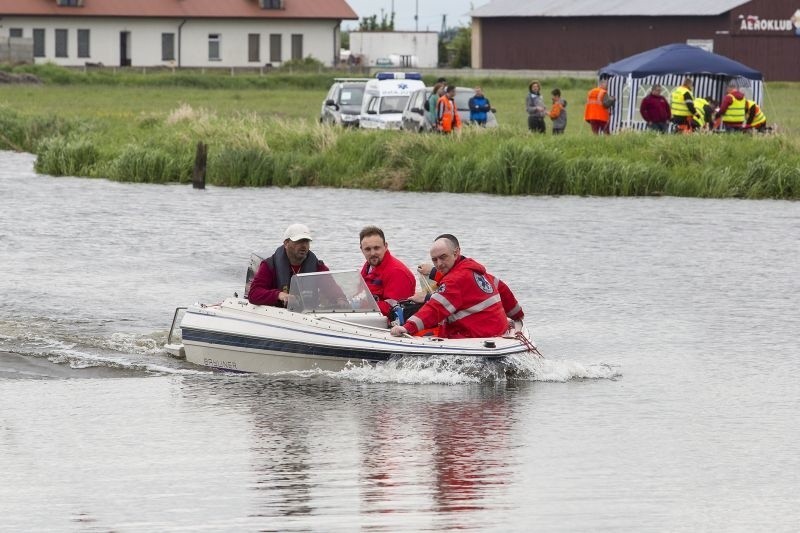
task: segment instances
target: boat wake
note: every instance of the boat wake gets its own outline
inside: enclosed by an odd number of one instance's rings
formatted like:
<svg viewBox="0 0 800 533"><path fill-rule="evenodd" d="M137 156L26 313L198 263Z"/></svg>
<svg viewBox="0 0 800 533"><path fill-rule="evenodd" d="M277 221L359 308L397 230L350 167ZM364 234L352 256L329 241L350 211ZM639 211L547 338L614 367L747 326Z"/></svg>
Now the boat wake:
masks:
<svg viewBox="0 0 800 533"><path fill-rule="evenodd" d="M109 325L97 321L69 322L43 318L27 318L19 321L0 320L0 350L31 358L42 360L74 370L105 369L119 370L119 375L164 374L206 374L210 372L167 357L162 347L166 338L166 331L143 334L113 332L107 335L99 334L95 331Z"/></svg>
<svg viewBox="0 0 800 533"><path fill-rule="evenodd" d="M555 360L523 355L508 356L504 361L493 362L470 360L455 356L434 356L426 358L410 357L401 357L373 365L350 365L338 372L318 370L287 372L272 374L272 376L292 376L296 378L317 378L323 376L333 379L343 379L368 383L431 384L453 385L517 380L524 381L559 382L590 379L616 379L622 376L619 368L605 363L587 364L565 360Z"/></svg>

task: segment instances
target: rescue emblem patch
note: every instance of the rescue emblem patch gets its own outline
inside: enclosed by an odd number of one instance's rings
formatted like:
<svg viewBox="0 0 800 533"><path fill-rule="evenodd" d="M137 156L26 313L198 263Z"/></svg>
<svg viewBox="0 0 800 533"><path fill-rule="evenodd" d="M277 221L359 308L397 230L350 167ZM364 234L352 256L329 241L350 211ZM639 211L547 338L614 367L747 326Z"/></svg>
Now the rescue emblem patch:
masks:
<svg viewBox="0 0 800 533"><path fill-rule="evenodd" d="M444 293L446 289L446 287L444 283L441 283L436 290L439 293Z"/></svg>
<svg viewBox="0 0 800 533"><path fill-rule="evenodd" d="M484 292L490 295L493 291L493 287L483 275L476 273L478 272L473 272L473 276L478 287Z"/></svg>

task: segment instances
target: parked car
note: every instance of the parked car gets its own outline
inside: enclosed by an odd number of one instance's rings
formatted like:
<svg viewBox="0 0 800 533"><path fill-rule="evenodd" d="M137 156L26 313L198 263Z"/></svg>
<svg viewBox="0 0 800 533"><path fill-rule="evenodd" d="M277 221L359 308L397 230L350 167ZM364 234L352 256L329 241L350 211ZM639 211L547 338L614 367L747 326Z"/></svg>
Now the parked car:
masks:
<svg viewBox="0 0 800 533"><path fill-rule="evenodd" d="M432 87L426 87L416 91L410 96L402 115L402 129L415 132L424 132L434 130L433 125L428 121L429 112L425 110L424 105L430 95ZM474 89L467 87L456 87L455 103L463 125L469 124L469 100L475 93ZM498 126L497 120L493 108L487 115L487 120L486 127L493 128Z"/></svg>
<svg viewBox="0 0 800 533"><path fill-rule="evenodd" d="M323 101L320 116L320 122L324 124L358 127L365 86L368 79L364 78L336 78Z"/></svg>

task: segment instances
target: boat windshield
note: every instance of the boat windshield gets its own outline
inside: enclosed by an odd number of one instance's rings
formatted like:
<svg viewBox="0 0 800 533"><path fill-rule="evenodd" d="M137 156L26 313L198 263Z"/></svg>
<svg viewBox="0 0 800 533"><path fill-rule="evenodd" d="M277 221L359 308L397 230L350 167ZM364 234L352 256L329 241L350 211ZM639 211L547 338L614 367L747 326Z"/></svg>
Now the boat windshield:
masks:
<svg viewBox="0 0 800 533"><path fill-rule="evenodd" d="M290 311L301 313L318 313L335 312L339 313L366 312L379 312L378 306L358 270L340 270L300 274L293 276L290 283L289 300L287 307Z"/></svg>

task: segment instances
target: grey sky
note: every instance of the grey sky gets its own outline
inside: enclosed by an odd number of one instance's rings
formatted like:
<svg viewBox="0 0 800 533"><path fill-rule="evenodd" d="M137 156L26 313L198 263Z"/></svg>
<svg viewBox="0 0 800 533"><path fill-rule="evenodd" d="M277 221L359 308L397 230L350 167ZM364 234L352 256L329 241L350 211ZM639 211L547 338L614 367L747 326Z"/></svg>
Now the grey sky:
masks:
<svg viewBox="0 0 800 533"><path fill-rule="evenodd" d="M468 25L471 19L466 15L472 9L488 4L490 0L346 0L360 18L376 14L380 20L381 10L388 15L394 5L396 30L411 31L415 30L414 16L418 5L419 31L439 31L442 24L442 15L447 14L446 22L448 27ZM357 21L344 21L342 29L357 29Z"/></svg>

